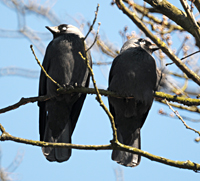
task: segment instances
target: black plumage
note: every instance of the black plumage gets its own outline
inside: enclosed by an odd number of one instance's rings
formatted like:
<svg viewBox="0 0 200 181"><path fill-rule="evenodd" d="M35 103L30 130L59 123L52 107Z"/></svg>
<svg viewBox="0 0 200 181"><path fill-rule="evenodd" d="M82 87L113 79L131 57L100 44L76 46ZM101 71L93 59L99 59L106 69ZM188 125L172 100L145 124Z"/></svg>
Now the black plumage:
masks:
<svg viewBox="0 0 200 181"><path fill-rule="evenodd" d="M123 46L121 50L119 55L115 58L112 64L109 77L109 90L117 93L123 95L127 96L127 98L120 98L110 97L108 98L109 102L110 111L114 117L114 119L117 129L118 140L122 143L136 148L141 148L140 135L140 130L144 123L152 104L153 100L153 94L156 88L157 81L156 66L155 60L152 56L151 53L159 48L147 40L141 39L129 39ZM132 167L137 166L140 162L142 156L139 155L117 150L112 151L112 159L122 165Z"/></svg>
<svg viewBox="0 0 200 181"><path fill-rule="evenodd" d="M61 85L68 87L78 86L89 87L89 72L87 67L84 61L80 56L79 52L81 52L84 57L86 56L85 49L85 44L82 39L84 37L80 30L74 26L70 25L63 24L55 27L46 27L53 35L53 40L49 44L46 50L45 56L43 62L43 66L49 75L57 82ZM39 110L39 124L40 140L42 141L58 143L71 143L71 137L73 132L83 105L84 101L86 97L86 94L76 93L66 94L57 96L49 100L42 102L38 102ZM47 160L52 161L62 162L68 160L71 155L71 149L65 148L61 148L43 147L42 149L43 153ZM45 75L42 70L40 75L39 90L39 96L46 95L53 96L58 94L56 91L58 87L49 79ZM91 57L89 53L86 54L88 58L91 66L92 66L92 62Z"/></svg>

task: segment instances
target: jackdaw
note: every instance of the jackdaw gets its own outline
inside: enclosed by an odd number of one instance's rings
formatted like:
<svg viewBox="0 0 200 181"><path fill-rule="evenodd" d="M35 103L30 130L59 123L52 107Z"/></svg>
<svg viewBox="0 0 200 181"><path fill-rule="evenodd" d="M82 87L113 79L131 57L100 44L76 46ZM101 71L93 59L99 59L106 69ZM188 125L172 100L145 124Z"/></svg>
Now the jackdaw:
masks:
<svg viewBox="0 0 200 181"><path fill-rule="evenodd" d="M156 67L156 63L154 59L151 54L159 48L156 45L144 39L140 38L141 39L131 39L124 43L121 49L120 53L114 60L112 64L109 76L109 85L108 90L118 93L120 95L126 96L126 98L116 97L108 97L110 111L114 117L115 124L117 129L117 134L119 142L123 144L137 148L141 149L140 136L140 130L144 123L152 104L153 100L153 94L156 88L157 80ZM141 157L140 155L117 150L112 151L112 160L116 161L116 162L125 166L134 167L140 163Z"/></svg>
<svg viewBox="0 0 200 181"><path fill-rule="evenodd" d="M65 24L61 24L61 25L53 27L46 27L53 35L53 40L49 44L46 50L45 56L43 62L43 66L46 71L55 81L64 86L70 88L76 86L89 87L89 77L90 77L88 69L84 61L80 56L79 52L81 52L84 57L86 57L85 44L83 41L84 36L79 29L74 26ZM84 101L86 97L86 94L77 93L58 95L57 91L56 91L58 87L48 78L47 78L42 70L40 75L39 90L39 96L47 95L52 96L57 96L49 100L42 102L38 102L39 110L39 125L40 141L50 142L57 143L71 143L71 137L73 132L83 105ZM43 147L42 149L43 153L47 160L52 161L62 162L68 160L71 155L71 149L66 148L50 147ZM92 65L92 60L90 54L91 53L87 53L87 57L89 60L91 67Z"/></svg>

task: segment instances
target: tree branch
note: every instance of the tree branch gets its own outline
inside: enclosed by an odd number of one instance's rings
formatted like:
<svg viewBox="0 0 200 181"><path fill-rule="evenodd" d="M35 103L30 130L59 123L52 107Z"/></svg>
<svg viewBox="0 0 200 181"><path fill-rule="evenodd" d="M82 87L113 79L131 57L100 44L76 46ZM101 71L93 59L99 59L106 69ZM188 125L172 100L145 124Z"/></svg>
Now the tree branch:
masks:
<svg viewBox="0 0 200 181"><path fill-rule="evenodd" d="M0 114L3 113L16 109L19 107L28 103L33 103L37 101L45 101L51 98L52 97L50 97L46 95L46 96L35 97L25 98L22 97L19 102L16 103L10 106L0 109Z"/></svg>
<svg viewBox="0 0 200 181"><path fill-rule="evenodd" d="M194 3L199 12L200 12L200 0L195 0Z"/></svg>
<svg viewBox="0 0 200 181"><path fill-rule="evenodd" d="M160 99L167 99L168 101L177 102L186 105L190 106L197 105L195 106L200 105L200 99L195 99L189 98L179 97L175 95L172 95L161 92L155 92L155 93L154 97ZM20 98L22 99L18 102L10 106L0 109L0 114L3 113L13 110L19 107L28 103L33 103L37 101L45 101L50 99L54 97L46 96L33 97L27 98ZM57 97L58 96L61 94L81 93L86 94L96 94L96 92L94 88L76 87L73 89L62 88L64 87L57 89L58 93ZM120 95L110 91L102 89L98 89L100 95L107 96L126 98L127 96Z"/></svg>
<svg viewBox="0 0 200 181"><path fill-rule="evenodd" d="M124 151L129 152L134 154L138 154L151 160L171 166L179 168L187 169L196 171L199 170L200 170L200 164L195 163L188 160L186 161L176 161L168 159L163 157L157 156L142 150L136 148L121 144L122 143L116 142L115 144L101 145L82 145L66 143L51 143L47 142L30 140L13 136L6 132L3 126L0 123L0 130L2 131L2 135L0 137L0 141L6 141L8 140L20 143L22 143L35 146L44 147L63 147L76 149L85 150L111 150L115 149Z"/></svg>
<svg viewBox="0 0 200 181"><path fill-rule="evenodd" d="M153 95L157 98L166 99L169 101L175 102L190 106L195 105L200 105L200 99L195 99L189 98L179 97L176 95L172 96L174 95L167 94L162 92L155 92L155 95Z"/></svg>
<svg viewBox="0 0 200 181"><path fill-rule="evenodd" d="M55 84L60 88L62 88L62 86L60 86L60 84L55 81L52 77L50 77L44 68L41 64L34 51L33 46L34 45L30 45L30 47L35 58L38 64L39 65L46 76L48 78Z"/></svg>
<svg viewBox="0 0 200 181"><path fill-rule="evenodd" d="M111 57L114 58L119 54L119 51L117 50L113 50L104 43L106 42L104 42L98 38L96 43L99 48L100 48L102 52ZM112 62L109 62L110 65Z"/></svg>
<svg viewBox="0 0 200 181"><path fill-rule="evenodd" d="M113 140L110 142L113 142L113 144L118 142L117 137L117 128L116 130L114 119L112 115L107 108L103 102L101 98L101 96L98 88L97 87L96 82L94 78L94 74L92 69L90 65L89 64L89 60L82 55L80 51L79 53L83 60L85 60L91 76L92 78L93 83L96 95L97 95L96 99L100 104L100 105L104 110L108 116L110 120L113 132Z"/></svg>
<svg viewBox="0 0 200 181"><path fill-rule="evenodd" d="M191 130L198 134L199 134L200 137L200 131L198 131L188 126L179 114L177 110L176 112L165 98L166 105L167 104L169 107L175 114L182 122L185 126L186 128Z"/></svg>
<svg viewBox="0 0 200 181"><path fill-rule="evenodd" d="M130 4L140 13L144 16L145 16L154 22L151 22L155 24L156 23L161 25L162 23L163 22L156 17L151 14L150 13L150 9L135 3ZM166 22L165 24L164 24L167 29L168 27L168 33L170 30L170 32L174 30L184 31L184 29L180 26Z"/></svg>
<svg viewBox="0 0 200 181"><path fill-rule="evenodd" d="M193 26L191 27L194 29L196 37L195 35L195 38L198 38L198 42L200 38L200 30L198 25L192 12L190 8L188 2L187 4L187 0L180 0L181 3L183 7L186 12L187 16L191 22Z"/></svg>
<svg viewBox="0 0 200 181"><path fill-rule="evenodd" d="M90 47L86 50L86 53L93 47L98 38L99 28L101 24L99 21L98 25L98 29L96 33L96 35L94 41Z"/></svg>
<svg viewBox="0 0 200 181"><path fill-rule="evenodd" d="M122 1L123 0L116 0L116 2L118 6L118 8L122 10L124 14L126 14L146 35L148 37L161 48L164 53L182 70L186 75L199 85L200 85L200 78L196 73L191 70L175 55L174 54L172 50L167 47L167 45L151 32L142 21L138 18L136 14L131 11L126 7ZM154 1L152 1L144 0L147 1L149 3L153 3ZM165 0L161 1L158 2L165 2ZM186 22L183 23L186 24ZM156 2L156 0L155 1Z"/></svg>
<svg viewBox="0 0 200 181"><path fill-rule="evenodd" d="M86 39L89 34L93 29L93 27L96 21L98 13L99 8L99 4L98 3L95 13L95 17L92 24L89 29L88 32L84 38L85 41Z"/></svg>
<svg viewBox="0 0 200 181"><path fill-rule="evenodd" d="M181 109L192 112L200 113L200 109L196 106L189 106L191 107L180 105L182 104L176 104L170 103L171 106ZM161 99L163 100L156 99L157 101L161 103L166 104L165 100Z"/></svg>
<svg viewBox="0 0 200 181"><path fill-rule="evenodd" d="M153 7L157 9L158 11L162 12L162 14L168 17L172 20L177 24L179 25L184 29L193 35L195 38L198 46L200 46L200 41L198 37L199 37L200 31L199 29L194 28L193 24L187 16L185 12L182 11L172 4L170 3L166 0L158 1L160 0L144 0Z"/></svg>

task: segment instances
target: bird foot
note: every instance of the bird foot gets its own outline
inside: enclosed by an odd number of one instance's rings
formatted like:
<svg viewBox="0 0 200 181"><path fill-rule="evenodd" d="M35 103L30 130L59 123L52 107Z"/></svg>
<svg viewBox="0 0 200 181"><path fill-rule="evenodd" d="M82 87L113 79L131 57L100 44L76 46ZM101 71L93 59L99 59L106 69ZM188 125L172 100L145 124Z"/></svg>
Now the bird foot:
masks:
<svg viewBox="0 0 200 181"><path fill-rule="evenodd" d="M80 88L83 87L80 83L79 85L76 81L76 83L74 83L74 87Z"/></svg>
<svg viewBox="0 0 200 181"><path fill-rule="evenodd" d="M63 88L68 89L66 90L74 89L74 86L71 85L67 83L65 84L63 84Z"/></svg>

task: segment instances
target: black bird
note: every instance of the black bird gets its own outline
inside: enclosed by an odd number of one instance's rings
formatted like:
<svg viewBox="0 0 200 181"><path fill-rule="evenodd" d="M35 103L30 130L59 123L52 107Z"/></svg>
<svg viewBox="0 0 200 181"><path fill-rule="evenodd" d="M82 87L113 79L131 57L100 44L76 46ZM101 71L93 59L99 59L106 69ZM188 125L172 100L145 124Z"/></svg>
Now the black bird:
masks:
<svg viewBox="0 0 200 181"><path fill-rule="evenodd" d="M65 24L53 27L46 27L53 35L53 40L49 44L46 50L45 56L43 62L43 66L49 75L57 82L61 85L71 88L78 86L89 87L89 72L86 65L84 61L80 56L79 52L81 52L84 57L86 57L85 44L82 39L84 37L80 30L74 26ZM86 97L86 94L76 93L67 94L56 96L55 98L42 102L38 102L39 110L39 123L40 141L43 141L57 143L71 143L71 137L73 132L83 105L84 101ZM71 149L65 148L61 148L43 147L42 149L43 153L47 160L52 161L62 162L68 160L71 155ZM56 91L58 87L41 71L40 77L39 88L39 96L45 95L54 96L58 94ZM88 58L91 66L92 66L92 62L91 57L89 53L86 54Z"/></svg>
<svg viewBox="0 0 200 181"><path fill-rule="evenodd" d="M147 40L139 38L141 39L131 39L124 43L119 55L115 58L112 64L109 76L109 90L117 93L121 95L124 95L128 98L120 98L110 97L108 98L109 102L110 111L114 117L115 124L116 124L118 140L122 143L136 148L141 148L140 137L140 130L144 123L152 104L153 100L153 94L156 88L157 81L156 66L155 60L152 56L151 53L159 48ZM112 159L118 163L127 166L132 167L137 166L140 162L142 156L139 155L117 150L112 151Z"/></svg>

